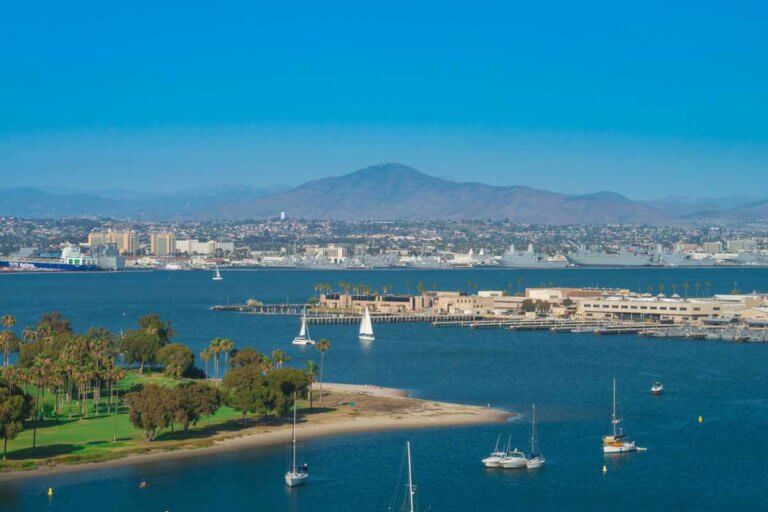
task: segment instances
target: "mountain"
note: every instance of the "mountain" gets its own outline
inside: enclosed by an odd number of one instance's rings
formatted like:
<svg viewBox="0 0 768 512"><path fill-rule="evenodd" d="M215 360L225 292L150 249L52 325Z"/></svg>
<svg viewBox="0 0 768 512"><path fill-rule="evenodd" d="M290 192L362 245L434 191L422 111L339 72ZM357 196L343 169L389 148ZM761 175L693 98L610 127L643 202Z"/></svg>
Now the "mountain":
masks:
<svg viewBox="0 0 768 512"><path fill-rule="evenodd" d="M601 192L584 195L568 195L520 186L493 186L477 183L459 183L430 176L405 165L392 163L368 167L346 175L312 181L280 194L275 194L222 206L220 214L227 218L260 218L273 217L281 211L287 212L291 217L339 220L367 219L373 220L508 219L515 222L561 224L629 223L660 223L672 219L664 211L632 201L617 193Z"/></svg>
<svg viewBox="0 0 768 512"><path fill-rule="evenodd" d="M78 216L96 216L140 220L234 220L271 218L283 211L293 218L340 220L509 220L514 222L552 224L661 224L712 219L748 220L768 218L768 200L759 201L749 197L710 199L669 197L654 201L637 202L614 192L604 191L581 195L569 195L521 186L493 186L472 182L461 183L431 176L403 164L387 163L368 167L345 175L314 180L293 188L276 187L257 189L233 185L209 187L168 194L113 190L86 193L48 192L27 188L0 190L0 214L32 218L54 218Z"/></svg>

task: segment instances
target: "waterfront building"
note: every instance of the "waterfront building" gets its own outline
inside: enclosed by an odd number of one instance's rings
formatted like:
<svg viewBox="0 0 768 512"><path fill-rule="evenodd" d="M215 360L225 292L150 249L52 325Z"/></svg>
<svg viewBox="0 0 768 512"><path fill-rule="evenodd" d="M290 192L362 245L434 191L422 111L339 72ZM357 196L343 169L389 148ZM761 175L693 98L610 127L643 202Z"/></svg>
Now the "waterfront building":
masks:
<svg viewBox="0 0 768 512"><path fill-rule="evenodd" d="M216 241L212 240L204 242L194 239L190 239L188 240L176 240L175 245L175 252L179 254L196 255L202 255L211 256L215 255L218 248L218 244Z"/></svg>
<svg viewBox="0 0 768 512"><path fill-rule="evenodd" d="M711 298L682 298L677 295L668 297L663 294L658 295L630 293L628 294L607 294L597 297L576 299L576 316L593 319L646 320L677 324L702 321L715 318L738 318L739 312L766 304L768 296L759 294L739 295L717 295Z"/></svg>
<svg viewBox="0 0 768 512"><path fill-rule="evenodd" d="M165 257L174 255L176 252L176 242L174 233L166 232L155 232L150 235L150 253L159 257Z"/></svg>
<svg viewBox="0 0 768 512"><path fill-rule="evenodd" d="M723 246L722 242L718 241L711 241L707 242L702 242L702 248L703 252L710 254L715 254L723 252Z"/></svg>
<svg viewBox="0 0 768 512"><path fill-rule="evenodd" d="M93 231L88 234L88 245L92 247L99 245L103 245L114 244L121 255L133 255L137 253L138 247L138 236L136 232L132 230L118 230L114 231L110 229L106 231Z"/></svg>
<svg viewBox="0 0 768 512"><path fill-rule="evenodd" d="M387 314L393 314L410 313L424 311L432 306L432 300L427 294L421 295L392 295L332 293L319 295L318 308L343 310L361 314L367 307L371 313Z"/></svg>
<svg viewBox="0 0 768 512"><path fill-rule="evenodd" d="M757 250L757 242L753 239L741 239L737 240L728 240L726 243L727 251L730 253L734 253L753 252Z"/></svg>
<svg viewBox="0 0 768 512"><path fill-rule="evenodd" d="M315 259L322 258L333 264L339 264L345 261L350 255L349 248L347 247L333 244L323 246L315 245L308 245L304 247L304 253L305 257Z"/></svg>

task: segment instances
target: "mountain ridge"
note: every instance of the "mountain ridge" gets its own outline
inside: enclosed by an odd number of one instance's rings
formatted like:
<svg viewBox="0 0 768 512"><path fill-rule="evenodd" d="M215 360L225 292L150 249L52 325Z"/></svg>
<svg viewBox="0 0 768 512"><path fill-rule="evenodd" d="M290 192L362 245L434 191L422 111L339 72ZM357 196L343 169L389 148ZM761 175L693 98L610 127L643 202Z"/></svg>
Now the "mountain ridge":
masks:
<svg viewBox="0 0 768 512"><path fill-rule="evenodd" d="M333 220L506 220L516 222L538 224L664 224L695 219L700 216L742 220L755 217L768 218L768 200L730 201L731 206L724 200L687 198L677 203L673 197L650 201L635 201L617 192L603 190L582 194L564 194L521 185L498 186L474 182L460 182L433 176L403 164L390 162L370 166L345 174L312 180L286 190L276 187L258 189L234 185L222 185L167 194L159 193L143 194L126 191L111 191L105 194L78 192L57 194L29 187L0 190L0 216L51 218L91 216L139 220L239 220L272 218L283 212L294 218Z"/></svg>

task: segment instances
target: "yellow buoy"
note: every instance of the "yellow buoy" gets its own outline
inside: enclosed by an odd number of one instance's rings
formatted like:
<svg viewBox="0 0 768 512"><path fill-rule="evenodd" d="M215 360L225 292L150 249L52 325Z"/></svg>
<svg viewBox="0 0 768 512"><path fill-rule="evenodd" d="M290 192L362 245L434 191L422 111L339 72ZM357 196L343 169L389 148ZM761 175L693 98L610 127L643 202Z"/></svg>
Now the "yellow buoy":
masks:
<svg viewBox="0 0 768 512"><path fill-rule="evenodd" d="M701 423L699 424L703 423L703 417L700 415L698 418L698 423Z"/></svg>
<svg viewBox="0 0 768 512"><path fill-rule="evenodd" d="M606 474L608 470L606 465L603 465L602 469L602 473Z"/></svg>
<svg viewBox="0 0 768 512"><path fill-rule="evenodd" d="M48 496L53 496L54 492L52 487L49 487L47 493Z"/></svg>

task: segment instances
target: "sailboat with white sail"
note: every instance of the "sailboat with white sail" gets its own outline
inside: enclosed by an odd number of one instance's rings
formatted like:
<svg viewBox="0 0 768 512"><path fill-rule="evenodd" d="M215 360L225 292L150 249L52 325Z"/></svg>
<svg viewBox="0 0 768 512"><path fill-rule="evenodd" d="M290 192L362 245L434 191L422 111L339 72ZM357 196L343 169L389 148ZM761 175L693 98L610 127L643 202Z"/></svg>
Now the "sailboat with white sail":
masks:
<svg viewBox="0 0 768 512"><path fill-rule="evenodd" d="M612 425L612 435L603 436L603 452L607 454L612 454L632 452L636 451L637 447L634 441L630 441L619 426L622 420L618 417L617 410L616 387L616 381L614 377L613 382L613 390L612 413L611 421Z"/></svg>
<svg viewBox="0 0 768 512"><path fill-rule="evenodd" d="M375 339L372 326L372 323L368 307L366 307L365 310L364 315L361 320L359 331L359 339L362 341L374 341Z"/></svg>
<svg viewBox="0 0 768 512"><path fill-rule="evenodd" d="M535 425L535 404L532 404L532 411L531 434L531 452L529 457L526 462L526 467L529 469L537 469L543 466L546 462L544 456L537 449L537 443Z"/></svg>
<svg viewBox="0 0 768 512"><path fill-rule="evenodd" d="M308 477L308 465L304 463L300 465L297 464L296 433L296 416L297 418L296 407L297 396L294 392L293 417L291 453L291 460L289 468L284 477L286 484L290 487L302 485Z"/></svg>
<svg viewBox="0 0 768 512"><path fill-rule="evenodd" d="M215 269L215 272L213 278L212 276L212 280L217 281L223 280L223 278L220 272L219 266L217 262Z"/></svg>
<svg viewBox="0 0 768 512"><path fill-rule="evenodd" d="M304 311L302 315L301 325L299 334L294 339L291 344L298 345L314 345L315 342L310 336L306 319L306 311Z"/></svg>

